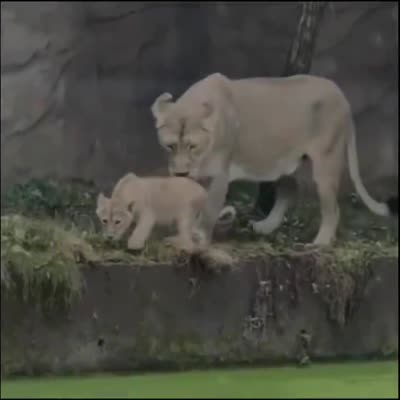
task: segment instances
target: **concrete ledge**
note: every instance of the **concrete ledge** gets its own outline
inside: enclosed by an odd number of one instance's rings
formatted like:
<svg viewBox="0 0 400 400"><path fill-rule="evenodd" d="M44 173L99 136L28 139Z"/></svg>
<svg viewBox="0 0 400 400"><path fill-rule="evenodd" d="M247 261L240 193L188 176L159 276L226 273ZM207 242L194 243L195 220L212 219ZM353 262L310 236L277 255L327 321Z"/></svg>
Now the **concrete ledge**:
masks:
<svg viewBox="0 0 400 400"><path fill-rule="evenodd" d="M303 358L320 359L355 358L396 356L398 351L398 274L397 259L380 259L372 262L369 274L354 306L346 310L346 322L341 324L331 318L326 301L322 299L318 289L312 281L299 280L301 268L306 268L305 264L294 260L283 263L276 258L270 257L249 262L232 271L222 271L217 274L179 270L170 265L135 267L120 265L99 266L83 269L86 288L79 302L73 305L66 315L44 315L34 306L25 304L2 293L1 316L1 367L3 375L55 373L75 373L142 369L185 368L220 364L292 362Z"/></svg>

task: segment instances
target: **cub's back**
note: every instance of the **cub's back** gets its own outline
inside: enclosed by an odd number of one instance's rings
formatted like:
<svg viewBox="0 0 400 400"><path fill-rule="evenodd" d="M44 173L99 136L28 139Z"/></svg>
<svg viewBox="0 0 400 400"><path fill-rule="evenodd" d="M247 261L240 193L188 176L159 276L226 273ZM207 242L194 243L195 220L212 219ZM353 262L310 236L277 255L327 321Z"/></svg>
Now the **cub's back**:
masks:
<svg viewBox="0 0 400 400"><path fill-rule="evenodd" d="M178 190L182 190L190 196L195 197L199 196L200 195L206 194L206 191L200 184L189 178L183 177L170 177L172 185Z"/></svg>
<svg viewBox="0 0 400 400"><path fill-rule="evenodd" d="M170 207L179 207L186 203L189 203L195 200L199 199L204 200L207 196L207 192L200 184L188 178L182 177L153 177L147 179L149 190L154 204L167 206Z"/></svg>

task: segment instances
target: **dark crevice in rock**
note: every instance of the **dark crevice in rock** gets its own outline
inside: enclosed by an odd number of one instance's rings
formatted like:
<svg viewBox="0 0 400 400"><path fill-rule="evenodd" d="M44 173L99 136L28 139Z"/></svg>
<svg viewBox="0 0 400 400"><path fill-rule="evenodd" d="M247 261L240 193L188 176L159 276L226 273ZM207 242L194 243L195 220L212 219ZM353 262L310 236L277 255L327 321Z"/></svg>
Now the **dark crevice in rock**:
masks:
<svg viewBox="0 0 400 400"><path fill-rule="evenodd" d="M2 64L1 67L1 73L4 74L10 74L23 72L25 68L31 67L45 55L47 51L48 46L48 42L47 45L43 48L45 49L37 50L35 51L31 54L24 60L18 63L12 64Z"/></svg>

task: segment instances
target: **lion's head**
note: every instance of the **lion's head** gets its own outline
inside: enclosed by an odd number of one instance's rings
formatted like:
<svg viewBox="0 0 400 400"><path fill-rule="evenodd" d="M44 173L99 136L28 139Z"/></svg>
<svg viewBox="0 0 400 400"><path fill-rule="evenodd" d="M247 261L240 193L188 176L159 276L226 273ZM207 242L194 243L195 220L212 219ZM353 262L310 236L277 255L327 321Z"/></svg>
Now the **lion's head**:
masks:
<svg viewBox="0 0 400 400"><path fill-rule="evenodd" d="M168 151L168 164L170 175L187 176L195 179L209 175L207 170L220 168L218 157L215 157L216 148L221 137L224 133L224 127L222 126L225 106L220 88L221 82L225 83L228 79L219 74L214 74L193 86L175 102L172 101L172 94L164 93L157 98L150 109L155 119L160 144Z"/></svg>

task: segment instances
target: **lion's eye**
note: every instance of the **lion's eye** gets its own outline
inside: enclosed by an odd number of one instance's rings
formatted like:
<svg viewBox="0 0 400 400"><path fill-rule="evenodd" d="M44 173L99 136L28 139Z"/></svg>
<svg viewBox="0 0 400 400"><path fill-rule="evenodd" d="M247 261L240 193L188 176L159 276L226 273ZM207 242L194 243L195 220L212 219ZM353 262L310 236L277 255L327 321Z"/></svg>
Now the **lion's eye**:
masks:
<svg viewBox="0 0 400 400"><path fill-rule="evenodd" d="M102 219L102 223L105 224L107 224L108 220L107 222L107 219Z"/></svg>
<svg viewBox="0 0 400 400"><path fill-rule="evenodd" d="M117 225L121 223L121 220L116 220L114 221L115 225Z"/></svg>
<svg viewBox="0 0 400 400"><path fill-rule="evenodd" d="M167 145L166 146L169 151L175 151L176 149L176 144L169 144Z"/></svg>
<svg viewBox="0 0 400 400"><path fill-rule="evenodd" d="M188 144L188 149L191 151L195 150L197 146L198 145L192 144Z"/></svg>

